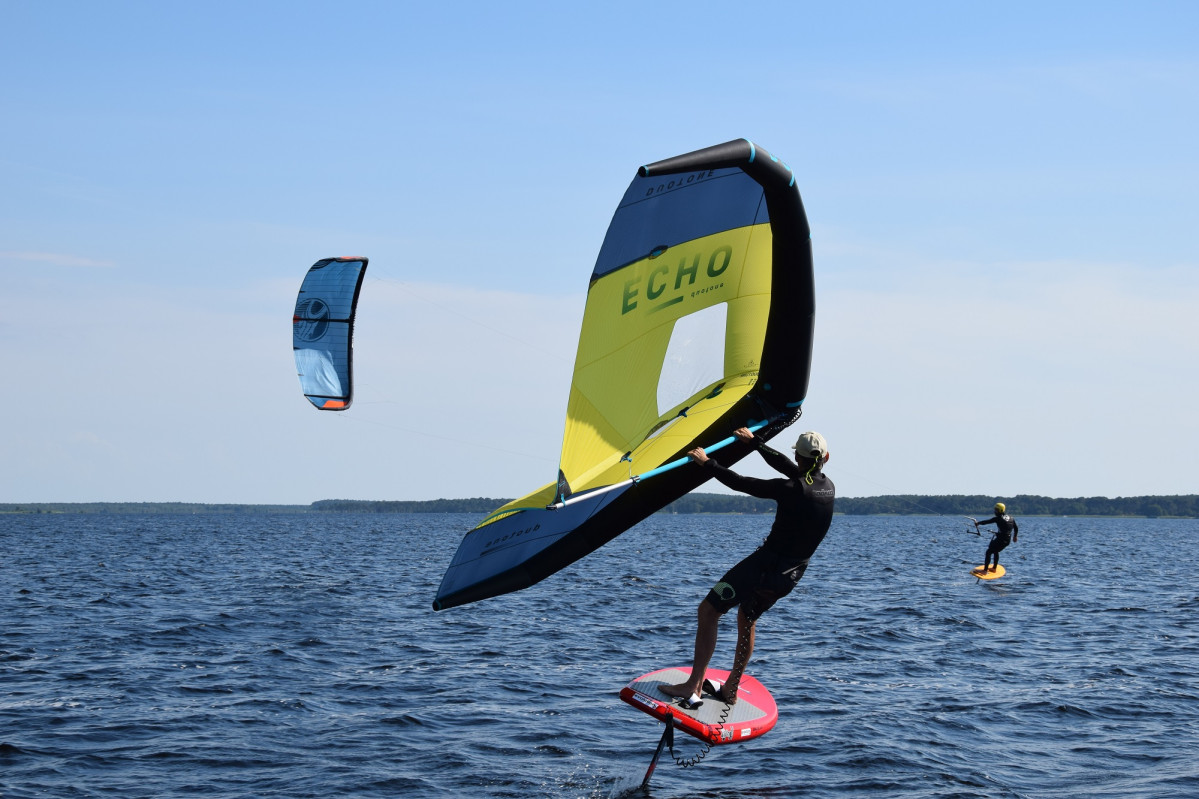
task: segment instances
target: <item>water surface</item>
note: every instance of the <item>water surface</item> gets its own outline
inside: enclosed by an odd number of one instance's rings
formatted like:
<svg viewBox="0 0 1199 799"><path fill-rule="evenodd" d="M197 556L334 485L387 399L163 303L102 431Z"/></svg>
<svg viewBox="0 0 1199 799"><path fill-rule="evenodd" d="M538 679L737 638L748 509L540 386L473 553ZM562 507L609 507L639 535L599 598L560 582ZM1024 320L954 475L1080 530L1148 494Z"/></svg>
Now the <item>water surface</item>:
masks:
<svg viewBox="0 0 1199 799"><path fill-rule="evenodd" d="M436 614L430 606L443 570L474 515L325 515L279 516L19 515L0 517L0 797L616 797L1187 797L1199 796L1199 596L1186 561L1199 542L1199 523L1192 520L1021 519L1021 540L1003 553L1007 577L982 584L966 572L981 561L987 540L967 534L963 520L944 517L838 517L798 589L762 619L751 669L772 691L781 709L777 728L753 742L715 748L693 769L660 764L646 795L636 791L662 729L654 720L618 701L618 688L641 672L690 661L696 606L712 581L765 536L770 516L657 515L568 570L524 592ZM734 635L727 619L713 665L728 667ZM675 754L689 760L701 750L698 741L679 735Z"/></svg>

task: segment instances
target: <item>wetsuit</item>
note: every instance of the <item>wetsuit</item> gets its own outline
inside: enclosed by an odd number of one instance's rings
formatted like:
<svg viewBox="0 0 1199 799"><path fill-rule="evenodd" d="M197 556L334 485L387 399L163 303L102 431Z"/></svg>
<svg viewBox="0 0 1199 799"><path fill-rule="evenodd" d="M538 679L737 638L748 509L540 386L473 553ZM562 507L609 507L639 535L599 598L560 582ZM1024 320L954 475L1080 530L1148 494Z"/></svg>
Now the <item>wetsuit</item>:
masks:
<svg viewBox="0 0 1199 799"><path fill-rule="evenodd" d="M997 524L997 529L992 538L986 551L984 563L990 563L991 554L995 554L995 563L998 564L998 554L1011 543L1013 532L1018 538L1018 526L1011 514L1003 513L985 521L976 522L978 525Z"/></svg>
<svg viewBox="0 0 1199 799"><path fill-rule="evenodd" d="M805 474L794 460L768 447L762 439L755 437L759 453L770 466L786 477L765 479L742 476L722 466L710 457L704 465L720 483L734 490L760 498L775 500L778 505L774 522L768 535L760 547L728 571L706 596L706 600L722 613L739 604L749 620L754 620L795 587L806 569L809 560L827 533L832 519L835 494L834 483L819 470L811 472L811 485L805 478Z"/></svg>

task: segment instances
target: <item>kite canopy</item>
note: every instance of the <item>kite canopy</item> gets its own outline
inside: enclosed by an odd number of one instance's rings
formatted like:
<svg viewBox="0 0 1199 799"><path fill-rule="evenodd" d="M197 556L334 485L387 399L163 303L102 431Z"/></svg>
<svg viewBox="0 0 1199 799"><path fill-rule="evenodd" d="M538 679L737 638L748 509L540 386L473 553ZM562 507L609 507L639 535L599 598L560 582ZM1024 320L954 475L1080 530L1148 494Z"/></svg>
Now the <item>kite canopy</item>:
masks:
<svg viewBox="0 0 1199 799"><path fill-rule="evenodd" d="M769 438L796 419L807 390L814 323L814 287L809 227L791 169L748 140L737 140L641 167L613 216L590 281L570 391L558 480L496 510L464 537L443 578L433 608L440 610L528 587L584 556L702 483L707 475L684 455L693 447L730 448L722 462L733 463L750 450L730 436L734 429L747 425Z"/></svg>
<svg viewBox="0 0 1199 799"><path fill-rule="evenodd" d="M324 258L310 267L301 285L293 317L293 349L302 392L317 409L336 411L348 409L352 400L352 332L359 292L368 262L366 257Z"/></svg>

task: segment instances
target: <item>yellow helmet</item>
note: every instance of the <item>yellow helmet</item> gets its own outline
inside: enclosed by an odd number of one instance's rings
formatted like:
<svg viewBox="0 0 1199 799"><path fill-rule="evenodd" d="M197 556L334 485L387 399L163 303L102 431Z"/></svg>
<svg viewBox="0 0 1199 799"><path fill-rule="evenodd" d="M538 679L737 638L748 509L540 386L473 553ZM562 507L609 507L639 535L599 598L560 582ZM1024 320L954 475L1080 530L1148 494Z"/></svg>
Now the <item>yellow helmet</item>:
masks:
<svg viewBox="0 0 1199 799"><path fill-rule="evenodd" d="M1006 508L1005 504L1001 502L995 503L994 509L997 513L1001 513L1001 514L1005 512Z"/></svg>

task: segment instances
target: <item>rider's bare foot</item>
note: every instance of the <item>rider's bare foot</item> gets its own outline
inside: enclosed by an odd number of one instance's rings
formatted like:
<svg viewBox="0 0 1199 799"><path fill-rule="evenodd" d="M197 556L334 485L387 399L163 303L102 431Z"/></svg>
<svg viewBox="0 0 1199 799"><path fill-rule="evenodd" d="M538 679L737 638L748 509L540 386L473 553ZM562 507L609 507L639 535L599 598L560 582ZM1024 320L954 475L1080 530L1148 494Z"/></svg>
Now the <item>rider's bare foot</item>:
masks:
<svg viewBox="0 0 1199 799"><path fill-rule="evenodd" d="M676 697L688 698L697 693L697 689L693 688L688 681L674 685L662 685L658 686L658 690L667 696Z"/></svg>

